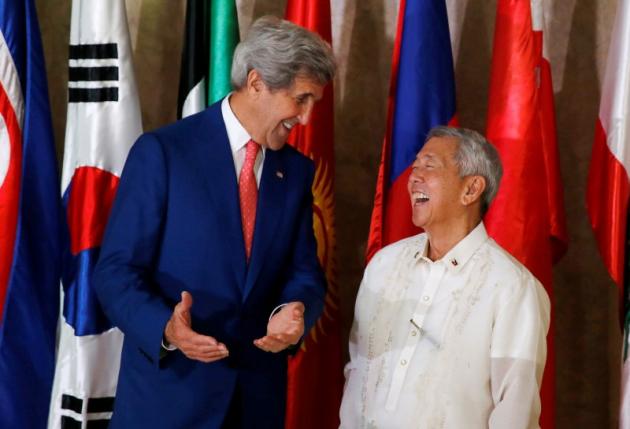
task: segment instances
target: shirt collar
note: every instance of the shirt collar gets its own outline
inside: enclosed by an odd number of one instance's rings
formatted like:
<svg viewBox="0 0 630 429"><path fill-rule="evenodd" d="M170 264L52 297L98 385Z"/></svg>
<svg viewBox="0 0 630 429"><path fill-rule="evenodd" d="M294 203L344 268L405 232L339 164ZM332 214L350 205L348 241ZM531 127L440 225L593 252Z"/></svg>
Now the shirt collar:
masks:
<svg viewBox="0 0 630 429"><path fill-rule="evenodd" d="M439 260L444 262L449 269L457 271L468 262L468 261L482 244L487 241L488 235L483 222L480 222L474 229ZM421 254L424 259L428 260L427 255L429 242L428 237L425 241Z"/></svg>
<svg viewBox="0 0 630 429"><path fill-rule="evenodd" d="M251 137L237 118L230 107L229 100L231 94L230 92L223 100L221 104L221 110L232 152L235 153L248 143Z"/></svg>

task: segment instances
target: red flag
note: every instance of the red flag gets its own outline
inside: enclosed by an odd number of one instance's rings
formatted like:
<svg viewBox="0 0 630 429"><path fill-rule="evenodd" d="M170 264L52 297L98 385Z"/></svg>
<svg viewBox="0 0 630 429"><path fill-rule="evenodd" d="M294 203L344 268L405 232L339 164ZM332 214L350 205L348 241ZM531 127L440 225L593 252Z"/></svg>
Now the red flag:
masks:
<svg viewBox="0 0 630 429"><path fill-rule="evenodd" d="M587 200L588 213L601 255L610 275L619 288L619 302L624 331L623 342L623 363L621 387L620 421L619 428L630 429L630 359L628 358L630 325L630 304L627 287L628 279L624 277L624 266L627 260L628 220L628 208L630 197L630 151L628 110L630 106L630 90L627 78L630 72L630 59L628 55L630 48L630 3L620 1L612 34L605 74L588 179Z"/></svg>
<svg viewBox="0 0 630 429"><path fill-rule="evenodd" d="M552 288L552 263L565 252L567 241L561 182L559 172L550 66L543 54L543 17L541 4L527 0L498 0L489 97L487 136L498 148L505 171L498 194L485 218L485 222L490 235L530 270L544 285L553 303ZM555 360L553 342L553 310L548 341L548 355L542 387L542 427L548 429L554 427L555 403Z"/></svg>
<svg viewBox="0 0 630 429"><path fill-rule="evenodd" d="M334 162L333 89L331 83L325 88L322 100L315 105L309 124L294 131L288 142L315 162L316 174L313 186L314 204L314 229L318 244L318 255L328 281L328 290L323 314L306 338L300 351L289 362L286 420L285 428L298 429L316 429L337 428L339 424L338 414L343 386L339 301L339 292L335 254L336 240L334 221ZM330 5L328 1L314 0L288 0L286 19L317 33L326 41L331 42Z"/></svg>
<svg viewBox="0 0 630 429"><path fill-rule="evenodd" d="M393 54L390 90L388 105L387 124L377 182L367 249L368 260L382 247L420 232L419 228L413 225L407 183L412 163L423 145L427 134L432 127L455 122L455 92L453 64L445 0L424 0L408 2L401 0L399 9L397 33Z"/></svg>

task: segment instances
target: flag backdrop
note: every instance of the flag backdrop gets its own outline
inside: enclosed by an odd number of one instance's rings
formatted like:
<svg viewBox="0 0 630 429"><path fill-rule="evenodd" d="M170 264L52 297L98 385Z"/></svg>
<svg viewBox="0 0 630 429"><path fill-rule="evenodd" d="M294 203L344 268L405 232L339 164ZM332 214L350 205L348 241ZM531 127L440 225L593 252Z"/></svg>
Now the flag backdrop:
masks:
<svg viewBox="0 0 630 429"><path fill-rule="evenodd" d="M45 426L54 371L55 331L59 308L60 245L61 231L61 203L58 193L58 175L48 98L47 79L39 29L33 0L5 0L0 3L0 428L40 428Z"/></svg>
<svg viewBox="0 0 630 429"><path fill-rule="evenodd" d="M187 4L180 77L178 104L178 118L182 118L195 113L199 112L209 105L219 100L231 91L230 75L233 53L239 39L237 12L234 0L188 0Z"/></svg>
<svg viewBox="0 0 630 429"><path fill-rule="evenodd" d="M557 150L552 86L549 63L543 56L543 19L541 2L526 0L499 0L497 6L488 111L487 137L498 149L504 168L504 175L497 196L485 218L489 234L522 263L543 283L553 303L552 284L552 263L566 251L566 230ZM553 311L548 338L548 355L542 388L542 428L547 429L554 427L555 403L555 364L553 318Z"/></svg>
<svg viewBox="0 0 630 429"><path fill-rule="evenodd" d="M622 381L621 388L622 394L620 418L620 429L630 429L630 362L628 358L628 335L630 328L630 303L628 299L628 271L624 272L627 262L626 246L628 242L628 203L630 196L630 121L628 114L630 110L630 88L627 83L630 72L630 2L623 0L618 3L618 8L611 38L593 147L587 189L587 204L590 221L593 228L599 249L608 271L618 287L620 308L624 322L624 336Z"/></svg>
<svg viewBox="0 0 630 429"><path fill-rule="evenodd" d="M378 175L367 248L368 261L381 247L420 232L411 222L411 203L406 189L412 162L423 145L427 134L432 127L455 122L456 109L453 64L446 6L444 0L422 0L410 1L400 0L397 33L394 48L386 129Z"/></svg>
<svg viewBox="0 0 630 429"><path fill-rule="evenodd" d="M341 337L341 323L339 305L339 287L337 282L336 249L336 238L334 218L334 133L333 85L331 81L325 88L322 100L315 105L308 126L297 126L289 138L289 143L315 162L316 172L313 186L314 206L314 229L318 245L318 257L327 278L328 287L323 314L305 338L301 348L295 356L289 359L286 420L285 427L289 429L319 429L336 428L340 425L338 416L343 384ZM330 6L329 1L313 0L289 0L287 4L286 19L317 33L328 43L332 41Z"/></svg>
<svg viewBox="0 0 630 429"><path fill-rule="evenodd" d="M70 238L64 258L63 289L63 314L59 322L60 334L53 392L50 404L49 428L81 427L82 422L88 422L92 425L106 424L111 417L117 382L123 334L116 328L112 327L102 311L93 290L92 279L93 269L98 257L105 227L128 151L141 132L141 116L133 70L132 57L124 0L73 0L72 8L69 55L68 103L65 146L62 177L62 192Z"/></svg>

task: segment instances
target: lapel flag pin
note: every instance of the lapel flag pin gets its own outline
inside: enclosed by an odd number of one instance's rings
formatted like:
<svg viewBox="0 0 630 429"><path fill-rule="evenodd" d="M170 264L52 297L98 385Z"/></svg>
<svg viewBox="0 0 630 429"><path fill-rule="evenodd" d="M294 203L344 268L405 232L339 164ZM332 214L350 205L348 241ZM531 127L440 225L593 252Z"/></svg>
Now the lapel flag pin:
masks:
<svg viewBox="0 0 630 429"><path fill-rule="evenodd" d="M276 175L279 179L283 179L284 175L283 176L283 172L279 171L276 171Z"/></svg>

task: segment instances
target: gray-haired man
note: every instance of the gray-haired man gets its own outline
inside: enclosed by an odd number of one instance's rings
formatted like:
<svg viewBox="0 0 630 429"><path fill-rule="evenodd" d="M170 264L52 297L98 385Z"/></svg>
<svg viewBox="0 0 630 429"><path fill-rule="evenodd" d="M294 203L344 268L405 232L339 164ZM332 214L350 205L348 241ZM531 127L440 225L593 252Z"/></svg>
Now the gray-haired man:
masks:
<svg viewBox="0 0 630 429"><path fill-rule="evenodd" d="M311 161L284 143L294 125L307 123L315 103L321 98L324 86L334 75L335 63L329 46L313 33L283 20L268 17L257 20L235 52L232 73L234 93L200 113L140 137L131 151L123 173L96 270L96 290L106 313L125 334L117 396L111 427L136 428L283 428L286 384L286 356L280 352L298 341L322 313L325 284L318 262L312 223L312 183L315 169Z"/></svg>
<svg viewBox="0 0 630 429"><path fill-rule="evenodd" d="M424 233L392 244L375 255L366 269L356 302L355 318L350 340L350 361L346 368L346 384L340 413L342 428L537 428L540 409L539 388L546 355L545 338L549 323L549 299L541 285L526 268L488 237L481 219L497 191L502 171L496 150L478 132L438 126L429 133L427 141L417 156L408 183L413 222L424 229Z"/></svg>

